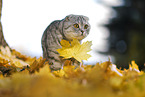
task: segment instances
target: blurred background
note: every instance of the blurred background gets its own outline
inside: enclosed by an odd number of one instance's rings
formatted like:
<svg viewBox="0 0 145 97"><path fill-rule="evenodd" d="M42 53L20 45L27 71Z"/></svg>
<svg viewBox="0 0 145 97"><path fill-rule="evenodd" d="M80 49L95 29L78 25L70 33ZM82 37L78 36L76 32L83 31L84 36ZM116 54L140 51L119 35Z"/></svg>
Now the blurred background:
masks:
<svg viewBox="0 0 145 97"><path fill-rule="evenodd" d="M59 20L63 19L66 15L73 14L83 15L88 16L90 20L91 28L89 36L84 39L84 41L92 41L93 45L92 46L92 51L89 53L93 56L87 61L83 61L87 64L96 64L96 62L101 62L108 61L111 57L111 61L119 66L117 67L127 68L131 60L135 60L142 70L144 68L145 58L145 18L145 0L69 0L71 1L65 0L8 0L3 0L2 19L3 31L5 39L11 48L15 49L20 52L26 55L39 58L38 57L42 56L41 42L41 38L43 33L46 28L51 22L55 20Z"/></svg>

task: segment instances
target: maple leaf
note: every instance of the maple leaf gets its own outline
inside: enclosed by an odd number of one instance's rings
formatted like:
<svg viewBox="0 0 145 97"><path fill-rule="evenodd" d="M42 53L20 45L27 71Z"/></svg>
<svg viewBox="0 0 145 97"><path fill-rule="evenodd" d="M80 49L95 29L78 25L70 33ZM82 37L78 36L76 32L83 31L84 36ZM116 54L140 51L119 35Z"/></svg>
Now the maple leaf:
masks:
<svg viewBox="0 0 145 97"><path fill-rule="evenodd" d="M69 42L65 40L61 40L61 44L62 48L58 49L57 50L60 55L61 56L65 58L63 59L74 58L80 62L82 63L82 60L86 60L92 56L86 53L92 50L90 49L92 48L90 48L92 44L92 42L91 41L83 42L85 43L81 44L80 43L77 39L73 39L69 44Z"/></svg>

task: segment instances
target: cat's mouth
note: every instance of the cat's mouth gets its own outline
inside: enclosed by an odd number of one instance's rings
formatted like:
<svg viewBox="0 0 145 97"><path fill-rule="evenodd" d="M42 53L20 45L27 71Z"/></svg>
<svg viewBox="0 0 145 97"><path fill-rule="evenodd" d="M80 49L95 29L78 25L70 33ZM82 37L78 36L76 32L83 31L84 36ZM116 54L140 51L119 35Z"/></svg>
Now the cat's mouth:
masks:
<svg viewBox="0 0 145 97"><path fill-rule="evenodd" d="M77 33L73 33L69 34L71 33L67 34L66 35L66 36L68 40L73 40L71 39L75 38L79 40L81 40L85 38L86 37L86 33L84 32L79 32Z"/></svg>
<svg viewBox="0 0 145 97"><path fill-rule="evenodd" d="M75 39L81 40L85 38L85 36L83 35L79 36L74 37L77 38Z"/></svg>

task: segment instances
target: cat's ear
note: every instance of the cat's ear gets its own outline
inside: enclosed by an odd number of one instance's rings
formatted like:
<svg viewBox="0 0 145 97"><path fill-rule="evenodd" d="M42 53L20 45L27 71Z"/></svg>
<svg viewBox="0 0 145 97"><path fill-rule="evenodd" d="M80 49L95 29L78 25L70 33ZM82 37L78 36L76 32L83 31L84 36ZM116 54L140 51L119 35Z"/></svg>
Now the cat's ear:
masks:
<svg viewBox="0 0 145 97"><path fill-rule="evenodd" d="M65 21L69 21L70 20L68 15L67 17L66 15L65 20Z"/></svg>
<svg viewBox="0 0 145 97"><path fill-rule="evenodd" d="M65 21L70 21L70 20L72 16L72 14L69 15L65 17Z"/></svg>
<svg viewBox="0 0 145 97"><path fill-rule="evenodd" d="M84 19L88 21L89 21L89 18L87 16L83 16Z"/></svg>

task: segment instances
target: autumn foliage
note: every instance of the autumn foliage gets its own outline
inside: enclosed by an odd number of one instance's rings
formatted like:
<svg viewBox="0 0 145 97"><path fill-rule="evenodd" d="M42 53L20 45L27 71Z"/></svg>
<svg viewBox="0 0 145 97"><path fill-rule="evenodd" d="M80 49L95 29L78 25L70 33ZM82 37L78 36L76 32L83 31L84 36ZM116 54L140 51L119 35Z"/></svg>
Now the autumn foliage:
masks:
<svg viewBox="0 0 145 97"><path fill-rule="evenodd" d="M145 75L143 71L140 71L135 61L132 61L128 69L121 70L117 68L115 64L113 64L109 61L108 61L101 63L96 63L96 65L82 65L81 67L77 67L69 65L68 66L64 66L63 70L51 71L49 67L49 64L41 57L37 59L35 58L28 57L14 50L11 50L7 47L1 47L0 50L0 97L107 97L141 97L145 96Z"/></svg>

